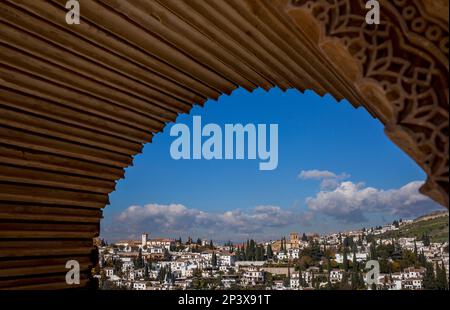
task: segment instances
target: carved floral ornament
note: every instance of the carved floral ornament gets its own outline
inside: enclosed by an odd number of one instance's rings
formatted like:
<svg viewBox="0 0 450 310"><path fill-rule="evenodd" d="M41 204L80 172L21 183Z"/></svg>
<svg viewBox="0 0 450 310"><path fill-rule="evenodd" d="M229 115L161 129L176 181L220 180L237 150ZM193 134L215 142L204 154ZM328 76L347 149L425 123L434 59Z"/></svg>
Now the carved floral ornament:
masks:
<svg viewBox="0 0 450 310"><path fill-rule="evenodd" d="M306 32L308 37L317 43L324 53L345 75L366 100L364 106L374 112L375 116L385 124L385 133L423 168L429 178L421 188L421 192L448 208L449 170L449 155L448 128L449 124L448 61L449 42L448 29L448 16L441 14L448 11L448 1L430 1L406 0L380 1L380 25L370 25L365 22L366 8L366 0L320 0L316 1L292 0L286 6L287 12L293 19L301 31Z"/></svg>

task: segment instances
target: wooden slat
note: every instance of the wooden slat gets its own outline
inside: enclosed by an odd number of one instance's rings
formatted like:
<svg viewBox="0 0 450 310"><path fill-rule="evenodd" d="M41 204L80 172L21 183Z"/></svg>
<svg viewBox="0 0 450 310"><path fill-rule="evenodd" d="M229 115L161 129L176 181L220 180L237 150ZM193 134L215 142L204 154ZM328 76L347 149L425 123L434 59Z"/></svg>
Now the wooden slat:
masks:
<svg viewBox="0 0 450 310"><path fill-rule="evenodd" d="M0 144L0 159L4 164L8 164L26 167L38 168L39 169L77 175L92 177L109 181L119 179L124 176L124 169L97 163L93 163L77 159L49 153L6 145Z"/></svg>
<svg viewBox="0 0 450 310"><path fill-rule="evenodd" d="M3 119L3 124L32 132L37 132L44 135L91 146L101 149L115 152L126 155L134 155L142 150L142 144L138 143L132 143L128 141L124 141L113 137L100 134L74 126L69 126L63 123L32 115L26 114L20 111L16 111L12 109L2 107L0 102L0 113Z"/></svg>
<svg viewBox="0 0 450 310"><path fill-rule="evenodd" d="M5 165L0 163L0 171L3 171L0 175L0 182L21 183L33 185L49 186L51 187L78 190L90 192L107 194L111 192L115 189L115 181L107 181L90 178L75 176L52 172L48 172L36 169L25 168L16 166Z"/></svg>
<svg viewBox="0 0 450 310"><path fill-rule="evenodd" d="M53 83L49 80L45 80L12 67L0 63L0 77L3 81L3 85L12 89L19 91L45 99L48 99L74 109L88 111L94 115L106 117L108 119L145 131L157 132L163 129L165 123L122 107L111 104L111 102L102 100L84 93Z"/></svg>
<svg viewBox="0 0 450 310"><path fill-rule="evenodd" d="M21 202L37 203L61 205L75 206L97 208L103 208L108 202L108 196L103 194L97 194L82 192L59 189L48 187L40 187L22 184L10 184L0 183L0 200L6 201Z"/></svg>
<svg viewBox="0 0 450 310"><path fill-rule="evenodd" d="M53 154L82 159L93 162L114 166L120 168L126 167L131 164L131 156L128 156L83 145L56 139L42 135L33 133L26 131L0 126L0 143L35 150L46 152Z"/></svg>
<svg viewBox="0 0 450 310"><path fill-rule="evenodd" d="M147 98L144 100L89 78L77 74L70 69L51 64L31 55L11 47L0 42L0 62L15 68L23 72L26 72L55 84L63 86L76 91L82 92L89 96L97 98L101 100L107 101L113 105L131 110L141 115L161 122L165 122L173 120L181 110L174 111L165 107L161 107L159 102L155 102L153 99Z"/></svg>
<svg viewBox="0 0 450 310"><path fill-rule="evenodd" d="M3 22L3 37L0 37L0 41L8 45L24 51L49 63L53 63L87 77L121 90L122 91L142 99L151 98L155 101L163 103L166 107L175 111L180 110L186 112L192 107L192 101L200 103L204 102L204 98L195 96L191 97L183 98L183 96L176 96L166 93L168 87L155 88L154 85L149 85L141 81L136 79L136 77L118 70L114 67L108 67L93 60L91 50L91 59L85 58L41 38L34 36L28 32ZM144 76L149 76L147 71ZM183 93L188 93L185 89Z"/></svg>
<svg viewBox="0 0 450 310"><path fill-rule="evenodd" d="M98 209L72 207L66 206L51 206L32 204L0 202L0 220L11 220L37 222L46 222L75 223L99 223L102 216L102 211Z"/></svg>
<svg viewBox="0 0 450 310"><path fill-rule="evenodd" d="M82 54L86 57L100 61L111 67L121 69L138 77L147 83L176 96L197 102L198 94L206 98L217 98L220 93L204 85L199 81L177 70L167 64L137 48L126 43L86 20L75 29L68 26L65 21L66 10L62 9L43 1L37 1L31 2L22 0L12 1L7 5L0 7L0 18L4 18L13 23L18 27L25 29L56 44ZM35 28L44 26L46 31L51 31L52 37ZM20 6L23 10L37 14L33 16L17 9L16 6ZM177 83L190 90L190 94L176 85ZM65 28L69 33L56 28L52 24ZM86 46L87 42L95 44ZM79 36L86 39L81 41ZM102 52L99 47L103 48Z"/></svg>
<svg viewBox="0 0 450 310"><path fill-rule="evenodd" d="M85 111L82 111L63 106L48 99L43 99L35 96L11 89L0 86L0 105L22 111L25 117L29 114L36 115L61 122L67 124L72 125L80 129L85 129L94 134L99 133L131 142L137 143L150 142L152 137L149 133L128 126L93 115ZM114 141L119 145L122 143Z"/></svg>

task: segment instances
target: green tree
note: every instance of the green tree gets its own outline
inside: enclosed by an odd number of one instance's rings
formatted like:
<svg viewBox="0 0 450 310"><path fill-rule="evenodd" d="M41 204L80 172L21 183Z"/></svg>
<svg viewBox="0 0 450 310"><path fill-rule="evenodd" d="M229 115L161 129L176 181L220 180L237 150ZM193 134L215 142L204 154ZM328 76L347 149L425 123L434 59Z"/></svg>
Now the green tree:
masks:
<svg viewBox="0 0 450 310"><path fill-rule="evenodd" d="M343 267L345 272L348 272L349 266L347 255L347 248L348 247L344 246L343 251Z"/></svg>
<svg viewBox="0 0 450 310"><path fill-rule="evenodd" d="M256 249L256 261L262 261L264 259L263 256L263 248L261 246L257 246Z"/></svg>
<svg viewBox="0 0 450 310"><path fill-rule="evenodd" d="M149 267L147 263L144 268L144 278L147 282L149 279Z"/></svg>
<svg viewBox="0 0 450 310"><path fill-rule="evenodd" d="M217 265L217 256L215 252L213 252L212 255L212 266L216 267Z"/></svg>
<svg viewBox="0 0 450 310"><path fill-rule="evenodd" d="M330 270L328 271L327 282L327 289L330 290L331 290L333 286L332 285L331 281Z"/></svg>
<svg viewBox="0 0 450 310"><path fill-rule="evenodd" d="M166 249L168 248L164 248L163 253L163 257L164 261L169 261L171 260L171 256L168 250Z"/></svg>
<svg viewBox="0 0 450 310"><path fill-rule="evenodd" d="M424 247L425 246L429 246L431 242L430 241L430 236L426 233L422 235L422 239Z"/></svg>
<svg viewBox="0 0 450 310"><path fill-rule="evenodd" d="M305 233L303 233L301 239L301 240L306 242L307 240L308 242L308 239Z"/></svg>
<svg viewBox="0 0 450 310"><path fill-rule="evenodd" d="M343 290L347 290L349 289L348 280L348 275L346 271L344 271L343 274L339 288Z"/></svg>
<svg viewBox="0 0 450 310"><path fill-rule="evenodd" d="M138 255L134 260L134 265L136 269L138 269L143 268L144 264L144 262L142 254L142 248L139 248Z"/></svg>
<svg viewBox="0 0 450 310"><path fill-rule="evenodd" d="M353 264L352 268L351 285L353 290L356 290L359 286L359 281L358 264L356 258L356 253L354 250L353 254L353 258L352 263Z"/></svg>
<svg viewBox="0 0 450 310"><path fill-rule="evenodd" d="M427 263L426 270L423 280L423 288L426 290L434 290L438 287L437 286L435 274L433 269L433 265L431 263Z"/></svg>
<svg viewBox="0 0 450 310"><path fill-rule="evenodd" d="M418 260L420 265L421 266L426 268L427 266L427 261L425 256L423 250L422 250Z"/></svg>
<svg viewBox="0 0 450 310"><path fill-rule="evenodd" d="M290 268L288 265L288 271L287 276L284 281L284 285L287 287L290 286L290 279L291 277Z"/></svg>
<svg viewBox="0 0 450 310"><path fill-rule="evenodd" d="M372 241L370 245L370 250L369 248L370 254L370 258L374 260L378 259L378 257L376 247L375 241Z"/></svg>
<svg viewBox="0 0 450 310"><path fill-rule="evenodd" d="M157 280L161 283L163 282L166 276L167 270L165 266L161 267L159 271L157 276Z"/></svg>
<svg viewBox="0 0 450 310"><path fill-rule="evenodd" d="M447 276L446 271L444 264L442 264L442 269L436 261L436 288L439 290L447 290L449 289Z"/></svg>
<svg viewBox="0 0 450 310"><path fill-rule="evenodd" d="M273 257L273 252L271 244L270 243L267 247L267 252L266 250L267 254L267 259L272 259Z"/></svg>
<svg viewBox="0 0 450 310"><path fill-rule="evenodd" d="M271 287L273 286L274 282L273 276L272 273L267 272L264 280L266 286Z"/></svg>
<svg viewBox="0 0 450 310"><path fill-rule="evenodd" d="M243 261L244 259L244 255L241 247L238 247L236 251L236 260L239 261Z"/></svg>
<svg viewBox="0 0 450 310"><path fill-rule="evenodd" d="M414 239L414 255L417 260L418 258L418 251L416 241L416 239Z"/></svg>

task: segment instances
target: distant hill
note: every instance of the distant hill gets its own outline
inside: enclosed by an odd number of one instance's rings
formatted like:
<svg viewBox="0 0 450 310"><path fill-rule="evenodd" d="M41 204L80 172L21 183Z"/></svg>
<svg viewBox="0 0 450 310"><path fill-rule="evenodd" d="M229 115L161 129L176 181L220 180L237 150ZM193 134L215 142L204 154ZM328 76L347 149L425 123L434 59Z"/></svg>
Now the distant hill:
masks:
<svg viewBox="0 0 450 310"><path fill-rule="evenodd" d="M420 222L418 221L428 220L440 217L447 216L447 217L449 216L449 212L447 211L435 211L426 215L421 216L415 219L414 222Z"/></svg>
<svg viewBox="0 0 450 310"><path fill-rule="evenodd" d="M391 231L387 232L379 237L385 238L406 237L415 237L418 239L420 239L422 235L426 234L430 236L431 242L439 242L441 243L449 240L449 215L448 211L441 211L435 212L422 216L416 219L411 223L402 226L396 231Z"/></svg>

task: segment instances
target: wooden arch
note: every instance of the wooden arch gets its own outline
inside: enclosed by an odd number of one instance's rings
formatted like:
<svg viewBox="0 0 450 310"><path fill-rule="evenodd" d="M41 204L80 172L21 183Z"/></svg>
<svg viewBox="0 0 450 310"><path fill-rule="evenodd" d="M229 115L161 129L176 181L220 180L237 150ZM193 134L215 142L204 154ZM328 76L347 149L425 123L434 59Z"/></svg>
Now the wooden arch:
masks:
<svg viewBox="0 0 450 310"><path fill-rule="evenodd" d="M108 202L108 195L141 148L179 114L188 112L194 104L201 104L241 87L251 91L259 87L267 90L275 86L285 89L312 90L321 95L329 93L339 100L345 98L356 107L362 106L385 125L387 135L423 168L429 178L420 191L448 208L448 108L448 0L403 0L381 1L381 24L366 25L364 0L197 0L81 0L81 25L68 25L65 20L65 0L2 0L0 6L0 288L65 288L65 261L75 259L81 263L82 287L90 286L90 268L97 263L92 239L98 235L102 209Z"/></svg>

